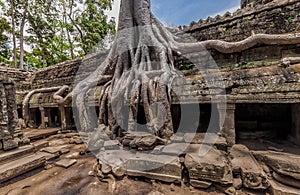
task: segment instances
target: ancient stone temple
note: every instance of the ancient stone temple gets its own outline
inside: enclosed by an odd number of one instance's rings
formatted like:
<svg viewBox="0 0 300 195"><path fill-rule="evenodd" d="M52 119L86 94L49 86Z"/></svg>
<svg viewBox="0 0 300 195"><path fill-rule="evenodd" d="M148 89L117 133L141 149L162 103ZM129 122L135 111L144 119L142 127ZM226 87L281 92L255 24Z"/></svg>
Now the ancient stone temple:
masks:
<svg viewBox="0 0 300 195"><path fill-rule="evenodd" d="M0 130L0 150L8 150L13 149L18 147L18 142L14 140L15 132L16 134L17 120L17 109L15 97L16 96L15 91L15 87L12 81L6 80L0 80L0 119L1 123Z"/></svg>
<svg viewBox="0 0 300 195"><path fill-rule="evenodd" d="M152 134L142 135L127 132L123 137L117 134L106 136L106 127L94 124L94 132L77 132L76 119L78 110L72 108L72 102L62 103L78 81L90 75L107 56L107 52L101 52L38 70L28 71L5 67L0 67L0 76L8 78L0 81L0 150L9 150L26 143L19 135L18 127L23 126L23 133L31 139L32 143L8 152L0 151L0 188L3 183L5 193L13 189L16 194L36 189L37 183L49 182L34 192L46 192L55 188L57 194L70 193L88 194L96 191L100 194L108 192L119 194L126 188L138 188L141 194L147 194L152 190L162 191L166 194L192 193L201 194L201 190L223 194L238 194L267 193L278 195L287 194L300 195L300 41L291 43L287 42L254 44L237 52L221 52L215 49L207 49L218 68L213 78L204 76L204 72L196 67L201 67L206 70L212 70L202 53L188 53L194 58L193 62L186 57L175 56L175 65L187 81L187 84L177 83L174 87L171 106L174 134L168 141ZM193 22L189 25L170 30L179 38L189 43L198 41L217 40L234 43L242 42L258 34L300 36L300 0L241 0L241 8L235 12ZM86 104L94 114L97 122L99 115L100 92L105 89L103 85L98 84L91 91L95 95L86 97ZM44 166L44 171L35 175L21 178L24 182L10 184L10 179ZM208 84L216 82L215 78L222 80L223 88L217 85L211 90ZM144 126L147 122L142 111L136 122ZM214 97L226 96L225 103ZM201 149L207 152L203 157L198 153ZM16 118L21 119L18 126ZM211 125L212 118L216 119Z"/></svg>

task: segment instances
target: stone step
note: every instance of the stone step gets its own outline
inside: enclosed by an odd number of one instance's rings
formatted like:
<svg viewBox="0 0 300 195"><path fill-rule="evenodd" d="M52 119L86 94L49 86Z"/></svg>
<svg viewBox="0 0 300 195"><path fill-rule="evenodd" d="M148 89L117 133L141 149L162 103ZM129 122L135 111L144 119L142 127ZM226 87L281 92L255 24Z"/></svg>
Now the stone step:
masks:
<svg viewBox="0 0 300 195"><path fill-rule="evenodd" d="M42 140L38 140L40 141L37 141L31 144L35 147L35 150L38 151L44 148L49 146L49 141Z"/></svg>
<svg viewBox="0 0 300 195"><path fill-rule="evenodd" d="M39 140L50 136L53 135L57 134L61 129L59 128L50 128L48 129L37 129L25 130L24 135L30 139L31 141L34 140Z"/></svg>
<svg viewBox="0 0 300 195"><path fill-rule="evenodd" d="M0 165L12 160L17 159L19 158L33 153L35 149L34 146L30 145L26 145L13 150L4 152L0 154Z"/></svg>
<svg viewBox="0 0 300 195"><path fill-rule="evenodd" d="M2 183L8 180L16 177L44 165L46 160L44 155L42 154L33 154L19 159L17 160L11 161L5 164L1 165L0 166L0 183Z"/></svg>
<svg viewBox="0 0 300 195"><path fill-rule="evenodd" d="M286 185L284 185L272 179L269 179L268 182L270 183L270 187L269 190L271 195L298 195L300 194L300 190L296 188L291 187Z"/></svg>
<svg viewBox="0 0 300 195"><path fill-rule="evenodd" d="M252 152L256 159L257 159L273 169L276 173L291 177L297 180L300 180L300 156L298 155L280 152L268 151L252 151Z"/></svg>

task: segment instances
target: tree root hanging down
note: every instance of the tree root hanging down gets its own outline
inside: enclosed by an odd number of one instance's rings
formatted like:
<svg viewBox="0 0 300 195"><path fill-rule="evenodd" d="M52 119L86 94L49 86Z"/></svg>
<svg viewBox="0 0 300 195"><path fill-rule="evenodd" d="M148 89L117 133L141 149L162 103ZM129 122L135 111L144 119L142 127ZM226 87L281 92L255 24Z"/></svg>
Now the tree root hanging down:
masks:
<svg viewBox="0 0 300 195"><path fill-rule="evenodd" d="M171 113L171 88L173 80L180 76L176 71L174 65L174 53L183 54L205 49L215 49L223 53L230 53L239 52L252 47L258 44L293 44L300 43L300 33L276 35L256 34L240 42L230 43L217 40L213 40L196 43L180 43L152 14L150 10L150 0L122 0L121 5L120 16L117 36L107 57L103 63L90 75L85 79L77 84L71 93L74 105L78 109L77 123L77 127L84 131L93 131L89 115L88 106L86 101L89 90L94 87L100 84L104 84L99 99L99 124L107 126L113 134L124 131L133 131L140 127L137 122L140 115L144 115L146 121L143 127L146 127L147 131L163 138L169 138L173 133L173 125ZM112 79L108 82L106 76L111 75ZM69 95L64 99L71 99Z"/></svg>

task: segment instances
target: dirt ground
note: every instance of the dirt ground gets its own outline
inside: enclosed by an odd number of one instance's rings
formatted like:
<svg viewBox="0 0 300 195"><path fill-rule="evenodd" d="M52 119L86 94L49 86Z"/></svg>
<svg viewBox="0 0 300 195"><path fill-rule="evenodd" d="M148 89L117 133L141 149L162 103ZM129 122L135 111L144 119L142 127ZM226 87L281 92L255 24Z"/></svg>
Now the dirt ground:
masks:
<svg viewBox="0 0 300 195"><path fill-rule="evenodd" d="M190 195L196 194L203 195L221 195L224 190L218 186L211 186L208 190L198 189L186 185L165 183L158 181L152 181L146 178L135 178L125 177L121 179L117 179L111 176L100 181L100 179L93 175L93 167L97 160L95 156L89 152L82 154L83 151L86 151L86 146L83 144L76 144L71 141L73 137L66 134L56 134L42 140L49 141L49 146L63 146L69 149L69 152L60 156L60 160L65 158L72 159L76 159L77 163L68 168L56 166L55 163L58 159L47 162L45 166L41 168L22 175L7 182L0 186L0 195L74 195L78 194L87 195L118 194L119 195L162 195L160 194L171 195L175 194ZM259 144L248 141L245 145L254 150L259 149L266 149L271 146L279 148L288 145L280 143L275 144L268 142ZM235 193L238 195L242 195L247 194L251 195L258 194L258 192L246 191L244 189ZM299 148L289 147L285 147L284 150L293 153L299 153Z"/></svg>
<svg viewBox="0 0 300 195"><path fill-rule="evenodd" d="M43 168L32 171L7 182L0 188L0 195L39 195L43 194L48 195L71 195L75 194L90 195L115 194L126 195L133 195L148 194L155 195L166 194L164 195L173 194L193 194L214 195L223 194L214 189L213 188L207 191L192 188L187 186L181 187L181 185L175 184L162 183L158 181L154 181L144 178L131 178L125 177L121 179L116 179L108 178L101 181L96 177L91 175L93 167L97 160L92 153L88 153L81 155L78 153L85 147L81 144L78 145L74 144L69 144L70 138L60 138L56 135L44 140L48 140L51 146L62 146L66 145L71 151L59 157L62 158L66 158L71 156L78 161L76 164L66 169L66 168L59 167L54 165L54 161L49 163Z"/></svg>

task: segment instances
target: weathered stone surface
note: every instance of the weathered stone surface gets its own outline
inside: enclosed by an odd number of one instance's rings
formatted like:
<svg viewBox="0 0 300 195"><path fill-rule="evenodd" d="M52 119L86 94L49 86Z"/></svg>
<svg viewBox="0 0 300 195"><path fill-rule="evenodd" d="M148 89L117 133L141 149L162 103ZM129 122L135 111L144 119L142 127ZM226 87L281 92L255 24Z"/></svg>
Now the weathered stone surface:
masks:
<svg viewBox="0 0 300 195"><path fill-rule="evenodd" d="M56 165L64 168L68 168L76 163L78 161L75 159L63 159L59 160L59 161L54 164Z"/></svg>
<svg viewBox="0 0 300 195"><path fill-rule="evenodd" d="M125 164L127 160L135 156L136 154L133 152L127 150L123 150L122 149L118 150L108 150L102 151L97 155L100 165L104 164L109 165L112 167L126 167Z"/></svg>
<svg viewBox="0 0 300 195"><path fill-rule="evenodd" d="M130 176L139 177L145 177L150 179L162 181L170 183L180 183L181 181L181 177L179 176L169 175L157 173L148 172L144 172L136 170L127 170L126 174Z"/></svg>
<svg viewBox="0 0 300 195"><path fill-rule="evenodd" d="M209 188L212 184L212 182L203 181L197 180L192 180L194 179L190 180L190 183L193 187L198 188L205 189Z"/></svg>
<svg viewBox="0 0 300 195"><path fill-rule="evenodd" d="M71 144L83 144L84 143L82 139L79 137L77 136L75 136L71 138L69 142Z"/></svg>
<svg viewBox="0 0 300 195"><path fill-rule="evenodd" d="M61 154L66 152L63 151L66 151L66 146L58 146L56 147L48 147L41 149L42 152L46 152L52 154L57 154L55 153Z"/></svg>
<svg viewBox="0 0 300 195"><path fill-rule="evenodd" d="M3 150L9 150L14 149L18 147L18 142L17 142L14 140L3 140Z"/></svg>
<svg viewBox="0 0 300 195"><path fill-rule="evenodd" d="M153 149L151 153L153 154L157 154L155 155L160 154L161 154L163 149L164 149L165 146L161 145L160 145L158 146L157 146Z"/></svg>
<svg viewBox="0 0 300 195"><path fill-rule="evenodd" d="M223 192L227 195L235 195L236 193L236 189L233 187L229 187Z"/></svg>
<svg viewBox="0 0 300 195"><path fill-rule="evenodd" d="M131 151L123 150L108 150L106 151L102 151L96 156L98 157L102 172L106 174L105 172L110 173L115 168L119 169L124 170L127 175L132 176L141 176L146 177L151 179L155 179L167 182L177 182L181 181L181 165L179 161L178 157L163 155L157 155L145 153L136 153Z"/></svg>
<svg viewBox="0 0 300 195"><path fill-rule="evenodd" d="M248 188L253 189L263 190L268 188L269 187L269 183L267 181L267 177L262 169L256 160L252 155L247 147L243 145L238 145L236 144L231 148L230 152L231 162L233 169L239 171L242 177L243 183L244 186Z"/></svg>
<svg viewBox="0 0 300 195"><path fill-rule="evenodd" d="M173 143L180 143L184 142L184 140L183 136L178 135L174 134L175 135L171 136L170 141Z"/></svg>
<svg viewBox="0 0 300 195"><path fill-rule="evenodd" d="M300 180L300 159L298 155L291 154L278 152L268 151L254 151L252 152L255 157L255 158L269 166L275 171L278 173L283 175L292 177L296 179Z"/></svg>
<svg viewBox="0 0 300 195"><path fill-rule="evenodd" d="M19 159L2 165L0 165L0 183L1 183L29 171L39 167L44 166L45 161L45 156L42 154L34 154Z"/></svg>
<svg viewBox="0 0 300 195"><path fill-rule="evenodd" d="M190 144L188 143L171 143L173 144L169 144L164 147L162 151L163 154L172 155L178 156L182 154L185 154L187 149Z"/></svg>
<svg viewBox="0 0 300 195"><path fill-rule="evenodd" d="M118 140L108 140L110 141L105 141L104 144L104 148L107 150L116 150L120 148L120 144Z"/></svg>
<svg viewBox="0 0 300 195"><path fill-rule="evenodd" d="M233 187L238 190L241 189L241 188L243 184L243 182L241 178L234 178L233 181Z"/></svg>
<svg viewBox="0 0 300 195"><path fill-rule="evenodd" d="M31 140L36 140L51 136L52 135L54 135L58 133L61 129L59 128L51 128L47 129L37 129L23 132L25 133L23 134Z"/></svg>
<svg viewBox="0 0 300 195"><path fill-rule="evenodd" d="M145 172L155 173L168 175L175 176L181 178L181 166L177 157L174 157L166 155L156 155L152 154L138 153L133 157L127 160L126 163L126 168L129 170L135 170Z"/></svg>
<svg viewBox="0 0 300 195"><path fill-rule="evenodd" d="M208 152L204 155L200 155L200 151L199 153L188 153L185 158L184 164L188 170L190 178L196 180L206 180L216 182L223 184L232 184L233 182L232 170L224 154L220 151L208 146L203 145L203 147L202 151L206 151Z"/></svg>
<svg viewBox="0 0 300 195"><path fill-rule="evenodd" d="M45 156L46 161L52 161L60 157L60 154L58 153L52 154L45 152L39 152L39 154L41 154Z"/></svg>
<svg viewBox="0 0 300 195"><path fill-rule="evenodd" d="M130 143L129 145L131 148L135 148L141 151L150 150L152 150L155 146L159 145L163 145L166 144L166 140L164 140L156 136L152 135L148 135L144 136L138 136L133 139Z"/></svg>
<svg viewBox="0 0 300 195"><path fill-rule="evenodd" d="M296 188L300 188L300 180L297 180L291 177L285 176L278 174L275 172L274 171L272 175L274 179L283 184L291 186Z"/></svg>
<svg viewBox="0 0 300 195"><path fill-rule="evenodd" d="M269 179L270 187L270 191L271 195L298 195L300 194L300 190L296 188L291 187L286 185L280 184L281 183L274 181L276 180Z"/></svg>
<svg viewBox="0 0 300 195"><path fill-rule="evenodd" d="M34 143L33 142L33 146L34 146L36 151L37 151L41 149L49 146L49 142L44 140L40 140L42 141L38 141Z"/></svg>
<svg viewBox="0 0 300 195"><path fill-rule="evenodd" d="M215 145L217 148L222 149L227 147L227 144L226 139L216 134L212 133L188 133L184 134L184 141L187 143L196 144L200 144Z"/></svg>
<svg viewBox="0 0 300 195"><path fill-rule="evenodd" d="M34 149L34 147L30 145L26 145L28 146L23 146L19 148L9 151L5 152L0 154L0 164L2 164L7 161L10 160L15 159L28 154L33 153Z"/></svg>

